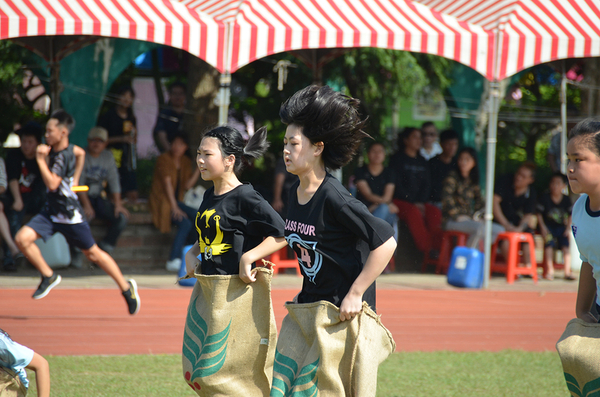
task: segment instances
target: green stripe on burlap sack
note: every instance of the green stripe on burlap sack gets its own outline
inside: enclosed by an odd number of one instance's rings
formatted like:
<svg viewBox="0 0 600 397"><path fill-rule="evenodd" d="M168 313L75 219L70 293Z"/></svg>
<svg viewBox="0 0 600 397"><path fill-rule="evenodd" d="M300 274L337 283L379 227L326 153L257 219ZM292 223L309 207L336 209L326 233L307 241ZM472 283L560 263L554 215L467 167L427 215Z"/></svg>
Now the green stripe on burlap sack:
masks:
<svg viewBox="0 0 600 397"><path fill-rule="evenodd" d="M329 302L321 301L307 304L287 304L288 314L283 321L276 352L271 397L306 397L310 396L329 397L352 396L367 397L376 395L378 366L395 350L395 343L390 332L383 326L378 315L371 310L367 303L363 303L363 311L352 320L343 322L339 319L339 308Z"/></svg>
<svg viewBox="0 0 600 397"><path fill-rule="evenodd" d="M588 323L578 318L570 320L563 334L557 343L556 347L562 363L565 379L571 396L584 397L600 396L600 324Z"/></svg>
<svg viewBox="0 0 600 397"><path fill-rule="evenodd" d="M27 389L22 383L20 379L16 373L8 368L0 367L0 397L23 397L27 395Z"/></svg>
<svg viewBox="0 0 600 397"><path fill-rule="evenodd" d="M269 394L276 342L276 328L271 299L271 286L272 270L260 267L256 269L256 282L249 284L244 283L237 275L196 275L197 281L190 300L183 339L183 373L186 381L199 396L251 396L263 397Z"/></svg>

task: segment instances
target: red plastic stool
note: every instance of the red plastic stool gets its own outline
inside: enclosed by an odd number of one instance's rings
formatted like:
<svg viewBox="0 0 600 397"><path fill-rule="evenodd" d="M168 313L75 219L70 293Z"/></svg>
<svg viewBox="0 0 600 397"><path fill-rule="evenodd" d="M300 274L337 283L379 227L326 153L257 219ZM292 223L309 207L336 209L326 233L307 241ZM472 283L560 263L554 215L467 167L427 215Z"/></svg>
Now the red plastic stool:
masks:
<svg viewBox="0 0 600 397"><path fill-rule="evenodd" d="M438 258L436 259L431 257L429 252L426 252L423 261L422 268L422 272L426 272L428 265L432 264L436 266L436 274L446 274L448 270L450 259L451 259L452 249L457 246L465 246L468 238L468 234L458 231L448 230L443 232L441 246Z"/></svg>
<svg viewBox="0 0 600 397"><path fill-rule="evenodd" d="M537 265L535 255L535 243L533 237L530 233L508 232L499 233L497 240L492 247L490 272L505 273L508 285L513 283L517 275L530 275L537 284ZM498 245L502 240L506 240L509 245L508 253L504 264L496 261ZM522 244L529 243L530 251L530 266L520 266L520 257L519 252Z"/></svg>
<svg viewBox="0 0 600 397"><path fill-rule="evenodd" d="M298 260L295 258L291 259L287 259L287 251L288 247L286 246L280 250L273 253L270 257L270 261L275 264L275 269L274 273L279 274L284 272L284 269L288 269L290 268L294 269L297 275L302 276L299 267Z"/></svg>

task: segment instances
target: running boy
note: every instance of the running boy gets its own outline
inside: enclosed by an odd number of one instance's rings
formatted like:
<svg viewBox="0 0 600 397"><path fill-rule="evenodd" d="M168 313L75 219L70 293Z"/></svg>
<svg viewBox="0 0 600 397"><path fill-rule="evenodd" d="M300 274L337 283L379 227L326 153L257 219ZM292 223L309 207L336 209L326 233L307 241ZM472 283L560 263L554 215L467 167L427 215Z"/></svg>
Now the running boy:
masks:
<svg viewBox="0 0 600 397"><path fill-rule="evenodd" d="M569 182L572 192L581 195L574 205L572 215L572 229L582 260L576 305L576 317L590 323L597 323L598 319L591 313L592 304L600 305L597 294L600 278L600 246L598 238L598 230L600 230L600 122L590 119L585 119L577 124L570 132L567 147L567 155L568 161L567 170Z"/></svg>
<svg viewBox="0 0 600 397"><path fill-rule="evenodd" d="M50 379L49 366L47 360L37 353L25 346L13 341L9 335L4 330L0 329L0 394L4 395L4 391L12 392L16 388L29 388L29 382L25 368L35 371L36 377L37 397L49 397L50 393ZM12 379L18 376L18 383ZM4 388L9 381L11 386ZM16 396L26 395L17 393Z"/></svg>
<svg viewBox="0 0 600 397"><path fill-rule="evenodd" d="M92 236L88 223L84 220L82 208L72 187L78 183L84 163L85 150L69 143L69 135L75 124L74 119L63 110L55 110L47 123L45 136L47 144L40 144L36 151L36 158L42 178L47 188L47 198L43 211L20 229L15 239L16 243L32 265L38 269L42 277L41 283L33 295L33 299L42 299L61 281L61 276L54 273L43 258L39 248L34 243L36 239L43 238L45 242L56 232L62 233L70 244L80 248L89 260L95 263L114 279L121 290L127 304L129 313L133 315L139 311L140 303L136 282L131 279L126 281L115 261L105 252L97 246Z"/></svg>

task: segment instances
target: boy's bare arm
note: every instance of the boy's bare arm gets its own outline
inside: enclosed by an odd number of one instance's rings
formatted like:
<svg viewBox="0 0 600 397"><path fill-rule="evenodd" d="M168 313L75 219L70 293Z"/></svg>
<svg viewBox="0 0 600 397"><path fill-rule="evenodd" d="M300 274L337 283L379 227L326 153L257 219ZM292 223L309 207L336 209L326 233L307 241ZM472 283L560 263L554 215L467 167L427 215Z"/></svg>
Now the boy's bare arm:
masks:
<svg viewBox="0 0 600 397"><path fill-rule="evenodd" d="M26 368L30 369L34 371L36 375L36 379L37 393L38 397L50 397L50 377L49 366L47 360L40 355L34 351L34 355L30 363Z"/></svg>
<svg viewBox="0 0 600 397"><path fill-rule="evenodd" d="M74 186L75 186L79 185L80 177L82 173L84 167L85 159L85 150L80 147L76 145L73 146L73 151L76 158L76 162L74 176Z"/></svg>
<svg viewBox="0 0 600 397"><path fill-rule="evenodd" d="M36 160L39 167L42 179L49 190L53 191L57 189L60 185L62 178L55 174L50 170L48 165L47 158L51 150L50 146L43 144L37 145L36 154Z"/></svg>
<svg viewBox="0 0 600 397"><path fill-rule="evenodd" d="M594 298L596 294L596 284L591 265L587 262L583 262L581 267L577 298L576 303L576 316L585 321L591 323L597 323L598 321L591 313L591 308L594 303Z"/></svg>

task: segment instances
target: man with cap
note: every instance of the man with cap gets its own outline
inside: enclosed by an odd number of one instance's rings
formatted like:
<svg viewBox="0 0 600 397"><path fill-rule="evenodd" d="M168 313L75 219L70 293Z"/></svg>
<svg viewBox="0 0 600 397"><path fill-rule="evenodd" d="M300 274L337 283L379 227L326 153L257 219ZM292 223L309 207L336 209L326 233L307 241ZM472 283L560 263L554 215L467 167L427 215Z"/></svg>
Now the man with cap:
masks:
<svg viewBox="0 0 600 397"><path fill-rule="evenodd" d="M101 249L111 254L117 243L118 238L126 226L129 213L121 201L121 191L118 170L112 153L106 149L108 137L108 131L101 127L93 127L88 134L88 145L86 152L84 168L80 180L80 185L88 185L89 191L78 193L84 212L88 222L95 218L107 220L109 225L106 235L98 244ZM71 263L76 267L80 264L77 259ZM112 200L107 199L106 186Z"/></svg>

